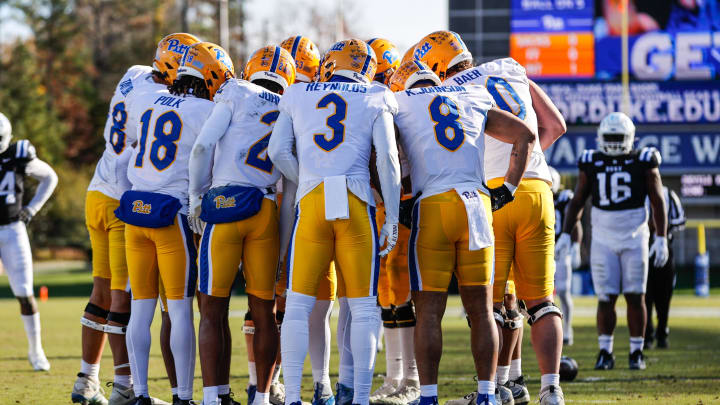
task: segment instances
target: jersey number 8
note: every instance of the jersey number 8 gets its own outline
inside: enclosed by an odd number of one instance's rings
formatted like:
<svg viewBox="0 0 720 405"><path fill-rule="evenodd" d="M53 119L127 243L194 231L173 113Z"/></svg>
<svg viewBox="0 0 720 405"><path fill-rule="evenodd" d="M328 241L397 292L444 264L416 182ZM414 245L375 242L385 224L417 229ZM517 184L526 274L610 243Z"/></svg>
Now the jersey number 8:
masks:
<svg viewBox="0 0 720 405"><path fill-rule="evenodd" d="M432 120L435 124L434 129L437 142L446 149L452 152L456 151L463 143L465 138L463 127L459 120L460 117L457 104L451 99L445 96L437 96L431 102L428 108ZM452 131L452 137L448 137L448 131Z"/></svg>
<svg viewBox="0 0 720 405"><path fill-rule="evenodd" d="M158 117L155 123L154 130L154 139L151 145L149 159L155 168L159 171L163 171L174 162L177 152L177 143L180 139L182 128L182 121L176 112L171 110L166 112ZM148 109L140 118L141 124L141 136L139 142L139 151L135 163L135 167L142 167L145 153L148 134L153 111L152 109Z"/></svg>
<svg viewBox="0 0 720 405"><path fill-rule="evenodd" d="M109 140L108 140L116 154L121 154L125 147L126 136L125 129L127 118L127 113L125 109L125 105L122 101L113 106L112 117L113 124L110 131Z"/></svg>

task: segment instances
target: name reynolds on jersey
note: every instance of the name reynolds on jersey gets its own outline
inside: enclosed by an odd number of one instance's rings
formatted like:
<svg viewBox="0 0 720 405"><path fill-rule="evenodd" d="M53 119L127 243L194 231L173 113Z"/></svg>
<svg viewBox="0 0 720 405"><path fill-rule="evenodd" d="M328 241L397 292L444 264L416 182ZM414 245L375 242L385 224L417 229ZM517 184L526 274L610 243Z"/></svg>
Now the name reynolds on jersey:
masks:
<svg viewBox="0 0 720 405"><path fill-rule="evenodd" d="M464 92L468 90L462 86L456 86L445 86L423 87L413 89L409 89L405 90L405 94L410 95L408 96L427 94L446 92Z"/></svg>
<svg viewBox="0 0 720 405"><path fill-rule="evenodd" d="M367 93L368 89L368 85L356 83L338 82L315 82L306 84L306 92L317 91L339 91L346 92L363 93Z"/></svg>

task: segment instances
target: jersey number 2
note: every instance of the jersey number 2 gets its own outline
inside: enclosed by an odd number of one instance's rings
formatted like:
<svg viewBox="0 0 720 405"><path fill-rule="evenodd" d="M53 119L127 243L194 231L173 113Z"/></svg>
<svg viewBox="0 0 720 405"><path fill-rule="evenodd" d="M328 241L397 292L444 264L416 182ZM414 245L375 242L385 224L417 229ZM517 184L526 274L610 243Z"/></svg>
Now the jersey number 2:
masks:
<svg viewBox="0 0 720 405"><path fill-rule="evenodd" d="M180 139L182 128L182 121L175 111L170 110L159 116L155 122L153 135L154 139L151 145L149 159L155 168L159 171L163 171L174 162L177 152L177 143ZM146 146L150 123L153 111L152 109L148 109L140 118L141 124L141 136L139 142L139 150L134 167L142 167L144 162L144 157L146 150Z"/></svg>
<svg viewBox="0 0 720 405"><path fill-rule="evenodd" d="M314 134L314 140L317 146L323 150L329 152L335 149L344 141L345 127L343 123L347 114L347 102L335 93L330 93L323 97L317 104L317 109L323 109L328 108L329 104L334 104L335 108L335 112L326 119L326 126L332 130L332 135L329 140L326 134Z"/></svg>
<svg viewBox="0 0 720 405"><path fill-rule="evenodd" d="M273 164L266 153L272 131L270 131L249 148L245 163L250 166L260 170L271 174L273 169ZM260 120L264 125L272 126L279 116L279 111L271 111L262 116ZM259 157L265 152L265 157L263 158Z"/></svg>

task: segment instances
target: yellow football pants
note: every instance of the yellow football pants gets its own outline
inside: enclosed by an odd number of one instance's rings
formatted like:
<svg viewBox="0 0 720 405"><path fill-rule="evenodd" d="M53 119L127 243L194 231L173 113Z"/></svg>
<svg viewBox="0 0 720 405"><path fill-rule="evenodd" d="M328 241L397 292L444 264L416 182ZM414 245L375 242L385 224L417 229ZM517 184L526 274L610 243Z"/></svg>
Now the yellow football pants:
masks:
<svg viewBox="0 0 720 405"><path fill-rule="evenodd" d="M410 282L408 266L408 243L410 235L410 230L403 225L399 225L398 239L395 248L389 253L387 257L381 259L380 266L380 273L378 283L378 299L379 303L382 307L399 306L408 302L410 298ZM384 204L378 204L377 211L377 222L378 229L382 226L385 220Z"/></svg>
<svg viewBox="0 0 720 405"><path fill-rule="evenodd" d="M116 217L114 211L119 207L119 201L107 196L99 191L87 191L85 210L86 224L89 233L92 250L92 257L93 277L98 277L110 279L111 289L116 290L128 290L128 270L125 249L125 224Z"/></svg>

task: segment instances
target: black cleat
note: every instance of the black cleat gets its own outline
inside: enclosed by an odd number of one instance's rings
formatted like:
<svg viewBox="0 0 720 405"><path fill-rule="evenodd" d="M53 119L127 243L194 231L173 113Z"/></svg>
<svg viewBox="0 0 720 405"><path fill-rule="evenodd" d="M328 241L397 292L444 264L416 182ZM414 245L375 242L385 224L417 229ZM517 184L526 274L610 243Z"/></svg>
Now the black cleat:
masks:
<svg viewBox="0 0 720 405"><path fill-rule="evenodd" d="M646 366L642 350L636 350L629 355L629 369L634 370L642 370L646 369Z"/></svg>
<svg viewBox="0 0 720 405"><path fill-rule="evenodd" d="M667 336L658 336L657 339L657 348L661 349L665 349L669 347L669 340Z"/></svg>
<svg viewBox="0 0 720 405"><path fill-rule="evenodd" d="M219 399L221 400L221 405L241 405L241 403L233 399L234 395L234 394L231 390L231 392L227 394L219 395Z"/></svg>
<svg viewBox="0 0 720 405"><path fill-rule="evenodd" d="M614 364L615 358L613 354L608 352L604 349L601 349L597 357L597 360L595 366L595 370L610 370L614 368Z"/></svg>
<svg viewBox="0 0 720 405"><path fill-rule="evenodd" d="M141 396L136 398L136 402L134 402L134 405L152 405L152 402L151 398L143 396Z"/></svg>

